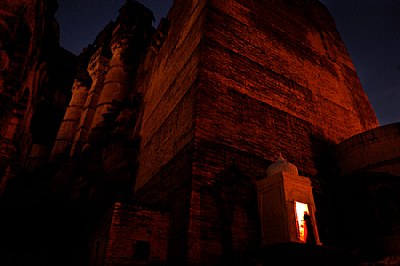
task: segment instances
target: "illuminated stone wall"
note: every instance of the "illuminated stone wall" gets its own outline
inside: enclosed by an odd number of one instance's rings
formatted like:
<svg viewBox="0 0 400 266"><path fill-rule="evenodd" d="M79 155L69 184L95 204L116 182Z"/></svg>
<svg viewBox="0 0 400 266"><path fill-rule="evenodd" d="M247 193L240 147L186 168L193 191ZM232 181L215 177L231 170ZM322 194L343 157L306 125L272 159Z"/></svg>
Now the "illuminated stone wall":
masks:
<svg viewBox="0 0 400 266"><path fill-rule="evenodd" d="M316 1L279 1L238 1L210 1L204 27L204 46L198 98L196 133L199 139L210 140L272 160L280 151L303 171L314 176L317 172L315 159L313 137L318 137L329 143L336 143L378 125L375 115L361 86L351 60L337 31L333 20L324 6Z"/></svg>
<svg viewBox="0 0 400 266"><path fill-rule="evenodd" d="M326 178L335 166L333 150L333 145L353 135L378 126L378 122L358 79L354 67L332 19L325 7L316 1L271 1L212 0L206 1L176 1L168 16L170 27L164 44L156 54L148 54L148 61L153 62L145 66L143 72L148 74L140 86L144 92L144 108L140 134L141 144L136 188L138 198L145 201L162 202L181 209L180 218L172 215L171 225L185 221L184 231L188 227L188 235L180 234L182 238L187 238L188 260L192 266L212 257L221 259L220 255L224 248L245 253L252 249L247 239L257 242L256 232L252 238L253 228L241 236L240 230L259 219L243 213L238 216L233 210L232 219L224 225L231 231L233 246L225 245L223 233L211 235L205 232L219 231L221 221L217 214L225 210L214 206L223 204L224 200L219 201L207 191L218 191L215 187L220 177L229 178L228 170L233 164L245 178L236 180L233 186L239 189L241 183L249 184L247 197L254 197L254 180L263 176L268 165L280 152L298 167L302 175L309 176L315 181ZM248 199L242 198L231 207L237 211ZM159 197L155 192L158 187L166 188ZM243 225L237 227L228 224L236 221ZM209 217L210 222L204 222L203 217ZM189 163L181 170L183 162ZM212 243L214 249L206 248ZM223 190L214 193L224 194Z"/></svg>
<svg viewBox="0 0 400 266"><path fill-rule="evenodd" d="M6 104L0 106L0 159L1 194L9 180L18 174L15 169L35 170L41 165L42 182L37 182L28 175L29 185L17 191L26 201L20 205L35 212L34 203L44 214L36 219L38 224L53 216L51 210L55 205L60 213L53 226L64 234L50 236L71 249L57 250L49 264L71 251L83 256L80 249L86 242L91 226L109 203L120 200L167 208L169 216L155 212L118 205L114 213L116 223L106 225L101 249L105 250L107 241L109 263L131 263L134 238L146 238L150 228L162 227L158 257L172 265L248 265L253 262L261 242L261 228L258 210L256 181L265 178L267 167L281 154L299 168L299 174L311 178L316 206L315 220L319 223L321 242L337 244L332 240L342 228L329 220L340 211L331 207L332 184L339 174L338 162L343 174L380 161L375 152L382 149L384 161L397 159L397 127L391 127L382 137L379 128L342 142L352 136L377 127L378 122L358 79L354 67L332 19L325 7L316 0L175 0L172 9L155 32L151 25L152 13L135 1L127 1L115 23L110 23L80 56L74 86L69 72L75 58L58 46L58 33L53 14L56 8L55 1L44 1L7 1L0 11L0 27L6 31L1 37L0 55L2 59L0 81L0 100ZM19 240L22 236L13 239L18 225L7 227L7 234L1 244L8 245L7 239ZM3 42L23 43L16 55L4 48ZM11 208L5 225L16 224L11 214L20 210ZM66 241L78 236L80 245L69 246ZM56 246L44 239L36 248ZM44 36L30 36L36 26ZM19 10L20 3L27 13L17 17ZM381 171L399 171L379 165ZM368 139L372 132L380 144ZM44 61L26 61L27 58L40 58ZM32 255L29 250L21 250L22 254ZM71 257L72 265L80 259ZM71 87L73 96L68 106ZM30 226L24 232L33 232Z"/></svg>
<svg viewBox="0 0 400 266"><path fill-rule="evenodd" d="M167 250L168 238L169 215L165 212L157 210L116 202L111 208L96 228L96 233L92 239L90 261L90 266L105 265L132 265L133 262L136 265L161 264L165 263ZM147 244L141 246L143 243Z"/></svg>

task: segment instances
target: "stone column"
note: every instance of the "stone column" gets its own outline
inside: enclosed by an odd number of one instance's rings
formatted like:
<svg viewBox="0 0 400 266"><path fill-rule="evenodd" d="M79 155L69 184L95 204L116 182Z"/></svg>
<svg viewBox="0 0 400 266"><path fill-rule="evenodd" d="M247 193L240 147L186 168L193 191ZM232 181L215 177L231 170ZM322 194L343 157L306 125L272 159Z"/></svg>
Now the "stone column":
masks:
<svg viewBox="0 0 400 266"><path fill-rule="evenodd" d="M67 108L64 118L62 122L58 133L56 139L54 146L51 153L51 159L55 159L56 157L66 153L68 153L74 139L79 122L81 118L82 111L87 98L88 90L84 83L78 80L75 80L72 91L72 97L69 105Z"/></svg>
<svg viewBox="0 0 400 266"><path fill-rule="evenodd" d="M112 56L109 65L109 70L107 74L105 79L103 91L101 93L97 106L95 115L91 126L91 130L102 123L104 119L103 115L107 113L108 109L112 106L112 101L120 102L124 101L127 96L127 77L123 60L123 53L128 46L127 41L123 40L115 41L111 44Z"/></svg>
<svg viewBox="0 0 400 266"><path fill-rule="evenodd" d="M75 135L70 154L71 157L81 152L82 148L88 141L90 126L92 125L96 110L99 100L99 98L104 86L105 76L107 72L109 60L102 55L102 50L105 48L101 48L93 55L88 67L89 74L92 79L92 84L87 96L82 113L78 127Z"/></svg>

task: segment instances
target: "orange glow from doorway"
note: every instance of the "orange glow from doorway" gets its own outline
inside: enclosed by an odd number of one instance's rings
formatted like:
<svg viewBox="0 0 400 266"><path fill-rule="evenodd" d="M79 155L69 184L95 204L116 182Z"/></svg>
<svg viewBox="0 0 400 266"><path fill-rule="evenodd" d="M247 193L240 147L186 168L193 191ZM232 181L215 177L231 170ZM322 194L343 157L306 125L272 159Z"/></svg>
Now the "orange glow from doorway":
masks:
<svg viewBox="0 0 400 266"><path fill-rule="evenodd" d="M296 218L297 236L302 242L306 242L305 228L304 215L305 212L309 213L308 205L307 204L295 201Z"/></svg>

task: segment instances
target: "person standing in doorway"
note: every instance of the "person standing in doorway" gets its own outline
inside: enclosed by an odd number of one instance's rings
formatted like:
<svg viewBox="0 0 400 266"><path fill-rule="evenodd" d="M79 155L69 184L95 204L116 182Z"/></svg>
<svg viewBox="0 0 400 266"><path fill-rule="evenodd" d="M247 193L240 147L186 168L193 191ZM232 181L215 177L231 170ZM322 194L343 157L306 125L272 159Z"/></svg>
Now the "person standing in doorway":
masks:
<svg viewBox="0 0 400 266"><path fill-rule="evenodd" d="M312 221L312 217L306 212L304 212L304 216L305 232L305 237L306 241L304 242L311 244L316 244L316 242L313 225Z"/></svg>

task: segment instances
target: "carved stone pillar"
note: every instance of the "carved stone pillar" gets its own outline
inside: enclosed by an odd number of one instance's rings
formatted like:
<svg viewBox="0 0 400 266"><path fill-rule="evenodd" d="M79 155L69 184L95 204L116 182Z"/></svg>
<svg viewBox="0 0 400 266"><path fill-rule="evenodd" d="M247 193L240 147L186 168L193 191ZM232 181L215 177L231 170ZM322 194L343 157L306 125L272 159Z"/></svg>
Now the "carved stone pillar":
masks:
<svg viewBox="0 0 400 266"><path fill-rule="evenodd" d="M63 120L59 129L53 149L51 155L51 159L54 159L58 156L67 153L71 147L73 141L81 118L82 111L84 107L88 93L88 89L82 81L75 80L72 91L72 97L69 106L68 106Z"/></svg>
<svg viewBox="0 0 400 266"><path fill-rule="evenodd" d="M91 130L98 125L103 122L103 115L107 113L108 109L112 107L112 102L121 102L125 100L127 96L127 75L125 71L125 66L123 60L123 54L125 50L128 46L126 41L122 40L115 41L111 44L112 56L109 65L109 69L104 83L104 87L100 95L99 101L98 101L95 115L92 123Z"/></svg>
<svg viewBox="0 0 400 266"><path fill-rule="evenodd" d="M101 92L102 92L104 85L105 77L107 72L109 60L102 55L103 49L105 48L101 48L93 55L89 63L88 70L89 74L92 79L92 84L87 96L86 101L84 105L79 124L75 135L71 150L70 155L73 156L80 152L81 152L82 148L88 141L90 126L92 125Z"/></svg>

